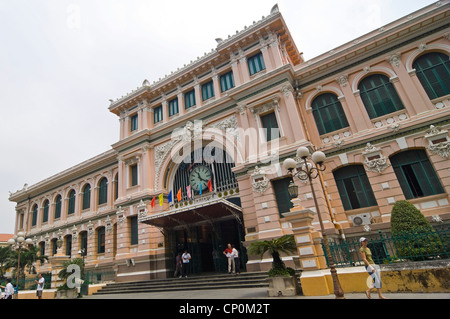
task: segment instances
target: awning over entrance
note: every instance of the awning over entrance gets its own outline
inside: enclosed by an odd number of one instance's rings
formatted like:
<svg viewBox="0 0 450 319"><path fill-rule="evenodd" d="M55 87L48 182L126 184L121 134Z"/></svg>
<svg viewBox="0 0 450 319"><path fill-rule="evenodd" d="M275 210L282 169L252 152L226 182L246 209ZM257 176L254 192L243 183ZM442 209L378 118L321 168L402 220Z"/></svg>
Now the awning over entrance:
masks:
<svg viewBox="0 0 450 319"><path fill-rule="evenodd" d="M215 199L207 202L184 206L181 204L179 208L175 208L165 212L149 216L139 218L139 222L162 228L171 228L182 227L203 222L213 222L214 220L223 219L227 217L236 218L238 222L242 224L242 208L225 199Z"/></svg>

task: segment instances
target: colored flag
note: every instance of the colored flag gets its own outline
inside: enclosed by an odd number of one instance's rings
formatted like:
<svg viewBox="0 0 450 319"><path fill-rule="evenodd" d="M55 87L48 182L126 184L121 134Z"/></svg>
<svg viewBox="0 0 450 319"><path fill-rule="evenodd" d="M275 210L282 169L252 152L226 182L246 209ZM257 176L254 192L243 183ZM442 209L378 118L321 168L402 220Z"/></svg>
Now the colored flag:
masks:
<svg viewBox="0 0 450 319"><path fill-rule="evenodd" d="M161 207L163 204L163 194L160 194L159 197L159 203Z"/></svg>
<svg viewBox="0 0 450 319"><path fill-rule="evenodd" d="M182 193L181 192L181 188L180 188L177 193L177 198L179 203L181 201Z"/></svg>
<svg viewBox="0 0 450 319"><path fill-rule="evenodd" d="M202 186L200 181L199 186L199 194L202 195Z"/></svg>
<svg viewBox="0 0 450 319"><path fill-rule="evenodd" d="M154 196L151 202L151 206L154 207L155 207L155 196Z"/></svg>
<svg viewBox="0 0 450 319"><path fill-rule="evenodd" d="M186 188L187 190L187 194L188 198L191 198L192 197L191 192L191 187L189 184Z"/></svg>
<svg viewBox="0 0 450 319"><path fill-rule="evenodd" d="M211 193L212 190L212 180L210 179L207 184L208 188Z"/></svg>
<svg viewBox="0 0 450 319"><path fill-rule="evenodd" d="M171 203L173 201L172 196L172 189L169 193L168 198L168 202Z"/></svg>

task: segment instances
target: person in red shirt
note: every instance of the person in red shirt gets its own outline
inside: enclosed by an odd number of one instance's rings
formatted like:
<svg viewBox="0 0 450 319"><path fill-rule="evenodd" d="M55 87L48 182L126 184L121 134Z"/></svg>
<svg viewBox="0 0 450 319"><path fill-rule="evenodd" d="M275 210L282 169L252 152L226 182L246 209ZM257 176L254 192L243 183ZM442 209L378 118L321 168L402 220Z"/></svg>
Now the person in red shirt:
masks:
<svg viewBox="0 0 450 319"><path fill-rule="evenodd" d="M227 247L223 253L227 258L228 260L228 273L231 274L231 272L235 273L235 269L234 258L231 245L230 242L227 246Z"/></svg>

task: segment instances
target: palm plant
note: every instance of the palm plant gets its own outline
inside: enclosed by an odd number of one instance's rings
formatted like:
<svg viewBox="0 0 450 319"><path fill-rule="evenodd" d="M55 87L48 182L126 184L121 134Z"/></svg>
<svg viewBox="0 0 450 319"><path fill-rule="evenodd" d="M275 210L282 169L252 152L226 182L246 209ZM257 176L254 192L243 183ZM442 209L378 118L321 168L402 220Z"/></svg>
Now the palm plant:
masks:
<svg viewBox="0 0 450 319"><path fill-rule="evenodd" d="M79 279L84 280L85 276L84 267L84 263L83 259L79 258L73 258L73 259L66 261L63 265L63 269L59 271L58 275L61 279L65 279L66 280L65 284L59 287L58 290L65 290L69 289L69 285L67 283L68 280L73 279ZM76 268L80 269L79 270L79 278L75 278L74 273L72 270ZM69 269L70 268L68 267L72 265L76 266ZM71 284L76 285L76 282L71 282Z"/></svg>
<svg viewBox="0 0 450 319"><path fill-rule="evenodd" d="M255 242L251 243L248 248L248 253L252 255L258 255L262 258L267 251L273 257L271 273L283 273L286 269L285 265L281 258L280 253L291 253L296 251L297 247L293 235L285 235L279 238L275 238L269 241L267 240Z"/></svg>
<svg viewBox="0 0 450 319"><path fill-rule="evenodd" d="M0 279L3 278L5 271L9 268L8 263L11 252L11 250L10 246L5 246L7 247L0 247Z"/></svg>

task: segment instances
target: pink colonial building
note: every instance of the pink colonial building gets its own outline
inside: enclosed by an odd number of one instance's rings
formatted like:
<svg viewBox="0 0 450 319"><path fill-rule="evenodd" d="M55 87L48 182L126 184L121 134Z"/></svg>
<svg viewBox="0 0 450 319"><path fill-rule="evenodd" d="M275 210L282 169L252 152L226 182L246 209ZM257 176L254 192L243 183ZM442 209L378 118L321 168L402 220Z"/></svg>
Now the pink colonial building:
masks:
<svg viewBox="0 0 450 319"><path fill-rule="evenodd" d="M120 123L120 138L108 151L36 184L13 193L9 200L16 202L17 219L15 232L24 231L46 255L55 255L57 239L63 239L62 253L75 257L84 251L88 269L98 272L114 272L116 282L169 277L173 275L175 255L186 248L192 255L191 273L225 271L226 260L222 253L228 243L234 244L240 252L241 264L247 271L268 270L272 260L246 255L246 248L251 242L275 238L292 233L292 226L284 215L293 207L287 188L292 179L299 188L298 204L315 210L310 185L288 175L282 164L286 158L295 156L298 147L303 146L319 149L327 155L323 190L315 180L320 212L329 236L359 236L371 231L390 231L390 212L396 201L406 199L418 207L429 220L448 222L450 218L450 61L449 1L439 1L308 61L304 61L276 5L268 16L226 39L217 39L217 48L153 84L145 80L137 90L110 102L109 111L117 115ZM298 267L298 255L283 256L288 265ZM50 270L51 264L40 265L40 271ZM313 225L319 229L316 215Z"/></svg>

